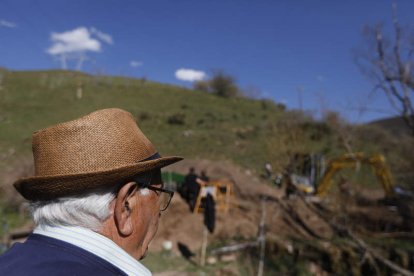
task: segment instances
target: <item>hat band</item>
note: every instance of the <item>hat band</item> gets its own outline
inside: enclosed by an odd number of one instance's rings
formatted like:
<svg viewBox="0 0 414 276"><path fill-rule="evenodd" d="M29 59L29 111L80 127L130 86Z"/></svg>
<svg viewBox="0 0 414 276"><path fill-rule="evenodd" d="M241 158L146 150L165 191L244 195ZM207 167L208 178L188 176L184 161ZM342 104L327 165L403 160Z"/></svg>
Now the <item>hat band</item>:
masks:
<svg viewBox="0 0 414 276"><path fill-rule="evenodd" d="M137 163L142 162L153 160L160 158L162 157L160 155L157 151L156 153L149 157L142 160L138 161L139 162Z"/></svg>
<svg viewBox="0 0 414 276"><path fill-rule="evenodd" d="M142 185L149 185L150 183L154 172L153 171L150 171L137 175L134 180L138 183ZM138 162L143 162L152 160L157 159L162 157L160 155L157 151L156 153L149 157L145 159Z"/></svg>

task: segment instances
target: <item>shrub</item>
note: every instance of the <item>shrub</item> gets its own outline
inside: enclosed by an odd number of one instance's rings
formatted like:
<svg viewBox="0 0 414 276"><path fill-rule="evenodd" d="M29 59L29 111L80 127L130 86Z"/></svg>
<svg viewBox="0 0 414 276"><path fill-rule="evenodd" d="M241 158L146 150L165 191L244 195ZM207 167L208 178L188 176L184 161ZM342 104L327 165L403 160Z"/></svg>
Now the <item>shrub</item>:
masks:
<svg viewBox="0 0 414 276"><path fill-rule="evenodd" d="M184 125L185 123L185 114L181 113L177 113L168 117L167 123L173 125Z"/></svg>

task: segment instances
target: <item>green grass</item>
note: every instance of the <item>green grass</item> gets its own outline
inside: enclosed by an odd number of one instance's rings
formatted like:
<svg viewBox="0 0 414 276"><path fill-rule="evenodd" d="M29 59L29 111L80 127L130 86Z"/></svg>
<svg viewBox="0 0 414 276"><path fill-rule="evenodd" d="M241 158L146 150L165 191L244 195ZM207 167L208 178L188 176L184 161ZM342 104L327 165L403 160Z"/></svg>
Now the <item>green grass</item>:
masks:
<svg viewBox="0 0 414 276"><path fill-rule="evenodd" d="M22 72L0 71L2 77L0 95L0 185L12 185L4 182L6 169L18 166L21 159L31 158L31 136L34 131L57 123L73 119L102 108L117 107L128 110L136 118L141 129L154 144L162 155L180 155L186 158L200 158L214 160L230 160L257 175L262 173L265 162L270 162L275 171L282 171L294 153L324 153L327 159L337 157L346 152L340 130L337 125L324 121L316 121L300 112L287 111L281 106L269 101L235 98L225 99L207 93L170 85L143 80L118 77L94 76L68 71L44 71ZM414 164L412 151L414 144L412 139L395 139L388 134L372 126L349 126L348 142L355 152L384 153L392 171L402 173L411 172ZM235 269L239 275L252 275L257 267L258 252L241 254L236 262L228 264L222 263L201 268L180 257L162 252L150 254L143 262L154 272L164 271L203 272L208 276L218 270L228 268ZM295 259L290 255L270 255L266 261L265 275L289 274L294 275L307 275L306 263ZM9 229L21 226L27 218L18 215L16 211L0 202L0 215L2 226L0 230L0 238ZM380 186L370 169L362 168L356 177L351 169L342 173L359 184ZM82 99L77 99L76 94L78 87L82 87L83 95ZM406 183L414 183L414 177L405 179Z"/></svg>
<svg viewBox="0 0 414 276"><path fill-rule="evenodd" d="M175 255L171 254L168 252L163 252L159 253L149 253L141 262L154 273L158 272L167 271L175 271L179 272L190 271L196 269L196 266L186 260L182 257Z"/></svg>
<svg viewBox="0 0 414 276"><path fill-rule="evenodd" d="M49 71L51 72L6 72L3 77L3 89L0 93L0 151L5 152L12 147L18 155L28 155L31 149L30 144L32 132L56 123L76 118L98 109L112 107L119 107L130 111L137 119L141 128L154 143L162 154L179 154L188 157L207 157L221 159L235 159L246 165L256 164L258 153L263 147L262 142L265 138L266 124L276 121L282 112L276 106L268 103L264 108L262 102L240 98L224 99L210 94L162 84L132 79L94 77L72 72ZM182 124L169 124L167 120L177 115L182 117ZM82 83L83 96L80 100L75 97L78 83ZM182 134L186 131L191 134L186 137ZM238 147L235 142L239 140L242 145Z"/></svg>
<svg viewBox="0 0 414 276"><path fill-rule="evenodd" d="M262 172L265 163L270 162L275 170L281 171L295 152L321 152L330 157L336 157L343 154L346 150L335 127L324 121L318 122L300 112L284 111L283 107L270 101L235 98L226 99L204 92L138 79L131 79L119 77L93 76L77 72L65 71L2 71L2 81L0 93L0 172L21 158L31 156L31 135L34 131L56 123L73 119L101 108L118 107L130 111L138 121L140 127L154 144L162 155L181 155L187 158L204 158L214 160L229 160L258 174ZM360 126L358 131L354 131L351 143L355 151L384 152L390 159L391 164L398 163L407 170L413 163L407 153L412 147L413 143L406 143L404 149L399 141L393 142L386 135L370 130L365 132ZM76 95L78 87L82 87L83 95L82 99L77 99ZM360 138L368 134L374 137L366 140Z"/></svg>
<svg viewBox="0 0 414 276"><path fill-rule="evenodd" d="M21 227L28 221L28 217L26 213L20 213L16 212L16 210L4 207L6 205L0 203L0 254L6 249L5 245L1 246L3 242L5 242L3 239L14 229Z"/></svg>
<svg viewBox="0 0 414 276"><path fill-rule="evenodd" d="M153 253L149 253L141 262L154 273L167 271L196 273L200 275L216 275L217 272L223 270L230 269L233 271L237 271L238 275L247 275L243 267L241 267L239 262L234 262L226 263L218 261L217 263L213 264L207 264L204 266L199 266L198 261L194 256L190 261L179 255L176 255L170 252L163 252Z"/></svg>

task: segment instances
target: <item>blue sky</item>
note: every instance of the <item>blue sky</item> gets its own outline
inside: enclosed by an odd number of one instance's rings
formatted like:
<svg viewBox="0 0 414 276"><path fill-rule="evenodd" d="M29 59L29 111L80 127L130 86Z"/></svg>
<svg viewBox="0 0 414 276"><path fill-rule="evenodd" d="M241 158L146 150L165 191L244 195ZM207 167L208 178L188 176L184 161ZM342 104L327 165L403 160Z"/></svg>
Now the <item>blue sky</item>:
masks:
<svg viewBox="0 0 414 276"><path fill-rule="evenodd" d="M353 122L364 122L393 115L391 108L383 95L379 93L367 100L373 85L363 77L353 60L352 49L363 45L362 32L363 25L381 22L391 24L391 1L368 0L362 1L305 0L287 1L173 0L156 1L74 0L69 1L57 0L0 0L0 66L15 70L29 70L61 68L63 56L68 69L81 68L84 72L144 77L151 80L191 87L190 80L210 76L213 69L221 69L235 77L242 88L254 87L260 91L262 96L284 103L291 109L302 107L316 115L323 109L336 110L345 118ZM413 24L414 1L397 1L399 19L402 24ZM361 114L357 111L358 105L369 101L368 108L390 112L367 111ZM187 69L180 74L176 74L179 69ZM82 56L83 62L80 68L79 61Z"/></svg>

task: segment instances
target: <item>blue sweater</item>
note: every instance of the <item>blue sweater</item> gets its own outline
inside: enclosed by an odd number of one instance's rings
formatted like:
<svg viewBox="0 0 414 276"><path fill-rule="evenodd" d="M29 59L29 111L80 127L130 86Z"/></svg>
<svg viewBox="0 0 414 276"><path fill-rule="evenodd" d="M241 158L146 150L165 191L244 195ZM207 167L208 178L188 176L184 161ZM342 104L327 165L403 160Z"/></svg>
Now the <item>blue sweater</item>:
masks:
<svg viewBox="0 0 414 276"><path fill-rule="evenodd" d="M49 275L85 275L83 276L98 275L102 276L111 275L127 275L121 270L105 260L85 250L66 242L45 236L36 234L31 234L27 240L23 243L18 243L14 245L6 252L0 256L0 275L4 275L11 276L16 275L23 276L28 275L32 276Z"/></svg>

